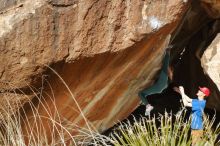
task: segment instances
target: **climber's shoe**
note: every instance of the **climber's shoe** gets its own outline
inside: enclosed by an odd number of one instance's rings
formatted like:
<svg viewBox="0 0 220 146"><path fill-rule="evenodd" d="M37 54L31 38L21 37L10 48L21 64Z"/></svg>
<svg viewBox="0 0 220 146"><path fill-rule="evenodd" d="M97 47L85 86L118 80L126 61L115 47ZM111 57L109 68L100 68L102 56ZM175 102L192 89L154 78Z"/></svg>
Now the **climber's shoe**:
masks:
<svg viewBox="0 0 220 146"><path fill-rule="evenodd" d="M145 116L150 116L150 112L152 111L154 107L149 104L147 105L146 106Z"/></svg>

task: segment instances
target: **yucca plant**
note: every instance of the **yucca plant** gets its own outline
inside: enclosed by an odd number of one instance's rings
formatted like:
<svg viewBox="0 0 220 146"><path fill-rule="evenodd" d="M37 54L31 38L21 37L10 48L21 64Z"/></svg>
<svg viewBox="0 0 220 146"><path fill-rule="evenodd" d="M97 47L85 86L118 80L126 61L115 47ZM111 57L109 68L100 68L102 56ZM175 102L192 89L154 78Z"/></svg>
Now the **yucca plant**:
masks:
<svg viewBox="0 0 220 146"><path fill-rule="evenodd" d="M151 118L142 117L139 121L135 120L134 125L129 122L121 123L117 130L111 136L114 146L122 146L120 145L127 146L191 146L190 131L190 119L186 121L185 117L186 113L184 109L183 109L176 115L166 113L158 118L153 117ZM212 127L215 117L209 122L208 118L205 118L204 123L204 136L198 145L199 146L213 146L216 141L217 135L220 134L219 125L213 131Z"/></svg>

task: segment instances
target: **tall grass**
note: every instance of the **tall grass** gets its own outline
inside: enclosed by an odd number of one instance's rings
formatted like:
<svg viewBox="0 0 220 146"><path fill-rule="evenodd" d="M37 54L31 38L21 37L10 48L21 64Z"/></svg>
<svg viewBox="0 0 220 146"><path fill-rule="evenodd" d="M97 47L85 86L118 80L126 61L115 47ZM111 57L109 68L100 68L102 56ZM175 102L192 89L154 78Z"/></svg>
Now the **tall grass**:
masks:
<svg viewBox="0 0 220 146"><path fill-rule="evenodd" d="M114 146L122 146L120 145L127 146L190 146L192 142L190 136L190 119L188 120L185 119L185 110L183 109L176 115L169 114L165 112L165 115L162 115L158 118L153 117L151 118L142 117L139 121L135 120L134 125L129 122L121 123L118 129L111 136L114 142L113 141ZM204 135L202 139L198 142L197 146L214 146L216 142L217 137L220 133L220 129L219 125L214 129L212 129L213 124L215 119L215 117L210 121L205 115L204 126Z"/></svg>
<svg viewBox="0 0 220 146"><path fill-rule="evenodd" d="M39 101L38 105L34 105L30 97L26 96L26 104L28 103L29 107L29 113L32 114L27 114L25 109L21 108L18 113L18 108L22 106L23 104L19 98L26 95L22 90L16 91L10 94L16 95L16 99L11 99L6 94L4 97L4 106L0 106L0 146L24 146L28 145L33 146L51 146L62 145L85 146L89 144L92 145L109 145L106 143L112 140L110 138L100 134L93 125L89 121L85 116L79 104L68 86L59 74L54 70L48 66L46 66L54 72L61 81L66 88L77 107L70 108L82 116L86 124L84 127L82 127L70 121L60 114L56 106L55 101L55 97L52 86L50 84L43 76L42 79L42 84L40 89L30 86L29 88L32 92L33 96ZM52 94L47 93L43 91L45 85L47 85L50 89ZM49 99L53 105L48 105L45 98ZM46 112L46 114L41 114L38 109L40 108ZM10 83L8 83L13 88L19 89L15 87ZM52 106L52 110L50 109Z"/></svg>

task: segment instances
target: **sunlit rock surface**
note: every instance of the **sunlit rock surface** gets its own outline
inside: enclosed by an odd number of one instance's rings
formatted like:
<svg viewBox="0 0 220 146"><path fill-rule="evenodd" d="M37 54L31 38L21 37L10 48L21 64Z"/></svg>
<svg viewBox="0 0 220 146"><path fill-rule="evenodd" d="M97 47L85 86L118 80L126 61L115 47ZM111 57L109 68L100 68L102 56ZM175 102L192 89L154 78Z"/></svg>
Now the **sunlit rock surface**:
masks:
<svg viewBox="0 0 220 146"><path fill-rule="evenodd" d="M214 90L215 88L212 89L212 94L216 94L219 95L216 92L220 91L220 34L217 34L217 36L215 38L208 47L205 51L201 59L201 64L203 68L205 73L210 77L215 84L217 88L217 90ZM214 103L220 103L219 98L214 98L215 96L212 97L216 100L210 99L214 101L216 102ZM216 104L217 108L219 107Z"/></svg>
<svg viewBox="0 0 220 146"><path fill-rule="evenodd" d="M205 51L202 57L202 65L205 71L211 78L216 84L216 85L220 91L220 59L219 61L220 55L220 35L219 33L210 45Z"/></svg>
<svg viewBox="0 0 220 146"><path fill-rule="evenodd" d="M43 116L48 116L48 112L54 116L58 113L65 119L74 123L82 127L86 125L77 105L78 104L88 121L100 132L104 131L118 121L128 116L139 103L137 96L139 90L154 83L157 74L160 69L165 50L169 43L171 34L175 29L182 19L188 7L189 3L181 0L151 1L145 1L117 0L113 1L103 0L62 0L58 1L52 0L39 0L7 1L1 0L0 15L0 87L2 100L6 94L11 96L5 99L9 103L17 100L19 104L11 107L15 110L27 101L34 97L41 97L40 102L47 106L40 105L39 110L39 114ZM66 83L69 89L69 92L64 85L48 66L52 67L56 70ZM30 122L32 115L29 108L25 108Z"/></svg>

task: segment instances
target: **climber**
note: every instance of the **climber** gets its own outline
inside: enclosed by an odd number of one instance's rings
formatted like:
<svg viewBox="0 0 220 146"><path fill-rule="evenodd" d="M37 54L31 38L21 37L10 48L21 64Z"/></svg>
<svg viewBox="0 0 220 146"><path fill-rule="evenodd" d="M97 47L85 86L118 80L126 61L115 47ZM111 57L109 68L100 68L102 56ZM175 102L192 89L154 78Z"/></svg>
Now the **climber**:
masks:
<svg viewBox="0 0 220 146"><path fill-rule="evenodd" d="M206 87L199 87L199 89L196 95L198 96L198 99L192 99L187 96L184 91L184 89L181 85L179 88L179 93L181 94L184 106L191 107L192 107L192 115L191 130L192 142L192 146L196 145L196 143L198 143L203 135L203 112L206 104L206 100L205 100L210 94L210 90Z"/></svg>
<svg viewBox="0 0 220 146"><path fill-rule="evenodd" d="M140 97L143 104L146 105L146 109L145 114L147 116L149 116L151 111L153 108L153 107L148 101L147 96L150 95L157 93L159 93L168 86L169 82L169 80L172 80L173 76L173 69L170 65L169 67L170 52L170 48L169 47L166 51L166 53L163 61L163 65L161 71L159 75L159 77L156 82L151 86L139 92L138 95Z"/></svg>

